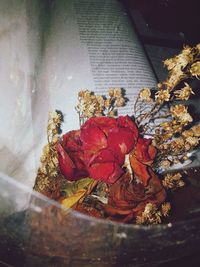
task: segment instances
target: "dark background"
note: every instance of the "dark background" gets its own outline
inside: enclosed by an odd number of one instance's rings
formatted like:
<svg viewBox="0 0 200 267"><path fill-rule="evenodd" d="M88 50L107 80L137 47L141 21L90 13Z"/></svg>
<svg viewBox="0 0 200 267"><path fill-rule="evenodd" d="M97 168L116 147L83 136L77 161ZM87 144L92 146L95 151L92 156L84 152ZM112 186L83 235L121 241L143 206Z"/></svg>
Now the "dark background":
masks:
<svg viewBox="0 0 200 267"><path fill-rule="evenodd" d="M200 0L192 0L188 1L182 0L121 0L127 7L139 9L149 27L164 32L183 33L185 37L184 42L190 45L194 45L200 42L200 10L199 8L200 4Z"/></svg>

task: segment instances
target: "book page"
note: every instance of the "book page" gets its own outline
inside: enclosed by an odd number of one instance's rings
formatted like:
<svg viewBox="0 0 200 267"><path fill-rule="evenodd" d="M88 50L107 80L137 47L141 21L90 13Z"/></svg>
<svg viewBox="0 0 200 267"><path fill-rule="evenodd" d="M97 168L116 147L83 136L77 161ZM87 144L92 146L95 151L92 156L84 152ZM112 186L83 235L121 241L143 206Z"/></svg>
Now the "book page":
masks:
<svg viewBox="0 0 200 267"><path fill-rule="evenodd" d="M151 87L156 84L156 80L144 53L143 49L131 24L127 14L120 3L115 0L72 0L68 1L55 1L51 8L51 20L48 31L48 37L43 64L44 68L45 85L49 92L50 106L54 109L62 110L66 114L65 121L64 130L70 130L79 128L78 117L75 110L75 106L77 103L77 93L82 89L87 89L102 94L107 93L110 87L120 87L125 89L129 101L127 106L122 110L121 114L132 114L132 109L134 100L140 89L144 87ZM44 86L41 87L43 91Z"/></svg>

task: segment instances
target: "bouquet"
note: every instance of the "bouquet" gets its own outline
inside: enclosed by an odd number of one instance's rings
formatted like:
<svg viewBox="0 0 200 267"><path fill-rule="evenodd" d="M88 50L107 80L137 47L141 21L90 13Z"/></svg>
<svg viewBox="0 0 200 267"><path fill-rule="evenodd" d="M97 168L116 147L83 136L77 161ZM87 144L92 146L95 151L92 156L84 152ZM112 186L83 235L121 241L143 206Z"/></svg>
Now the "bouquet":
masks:
<svg viewBox="0 0 200 267"><path fill-rule="evenodd" d="M183 173L178 171L166 171L191 158L193 151L199 146L200 124L196 123L191 115L189 101L195 94L191 85L194 80L200 78L200 43L194 47L185 46L180 54L170 59L165 60L164 64L169 72L167 79L157 85L157 88L143 88L136 99L132 115L118 116L118 109L126 105L128 100L123 89L119 88L110 88L107 96L98 95L87 90L81 90L78 95L78 103L76 107L80 123L80 129L62 134L61 127L63 120L62 112L58 111L49 112L47 131L48 142L43 151L34 189L54 200L58 201L64 206L96 217L120 222L142 224L157 224L165 221L166 217L170 216L171 206L168 195L170 191L180 190L186 183Z"/></svg>

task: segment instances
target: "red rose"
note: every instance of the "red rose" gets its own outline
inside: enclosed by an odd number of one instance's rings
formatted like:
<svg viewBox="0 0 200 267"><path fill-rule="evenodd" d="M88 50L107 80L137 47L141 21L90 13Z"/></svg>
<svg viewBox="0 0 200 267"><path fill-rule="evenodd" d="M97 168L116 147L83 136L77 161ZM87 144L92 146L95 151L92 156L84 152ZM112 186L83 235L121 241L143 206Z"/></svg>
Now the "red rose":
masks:
<svg viewBox="0 0 200 267"><path fill-rule="evenodd" d="M72 180L89 176L94 179L102 180L108 183L113 183L120 177L123 172L122 167L124 163L125 155L129 153L134 147L138 138L138 130L135 124L129 116L122 116L117 119L105 117L97 117L91 118L85 123L81 127L80 131L73 131L64 135L63 140L57 147L61 172L65 175L67 179Z"/></svg>
<svg viewBox="0 0 200 267"><path fill-rule="evenodd" d="M166 193L158 177L154 173L150 168L149 171L149 176L150 176L148 185L145 187L143 183L131 182L130 184L130 175L131 174L127 173L120 177L120 179L110 186L108 200L108 204L103 207L109 219L117 221L125 222L129 222L133 221L136 217L142 213L147 203L157 204L155 205L158 206L163 203L166 197Z"/></svg>

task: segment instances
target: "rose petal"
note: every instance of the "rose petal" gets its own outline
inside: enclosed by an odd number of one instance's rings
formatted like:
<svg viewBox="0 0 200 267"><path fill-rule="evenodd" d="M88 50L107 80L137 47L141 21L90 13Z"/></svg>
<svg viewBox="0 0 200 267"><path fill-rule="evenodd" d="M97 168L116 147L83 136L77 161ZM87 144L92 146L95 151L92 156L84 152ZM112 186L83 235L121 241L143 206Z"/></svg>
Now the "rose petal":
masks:
<svg viewBox="0 0 200 267"><path fill-rule="evenodd" d="M77 130L75 131L71 131L63 135L63 139L62 143L64 148L68 151L79 151L81 147L80 132L81 131Z"/></svg>
<svg viewBox="0 0 200 267"><path fill-rule="evenodd" d="M134 121L127 115L128 116L119 116L117 120L117 125L120 127L128 128L129 129L133 132L134 138L134 140L137 140L138 136L138 130L136 125Z"/></svg>
<svg viewBox="0 0 200 267"><path fill-rule="evenodd" d="M144 185L145 186L146 186L150 177L148 170L147 165L146 165L141 162L134 156L132 156L131 158L130 156L130 161L131 165L134 175L136 175L137 179L138 177L139 179Z"/></svg>
<svg viewBox="0 0 200 267"><path fill-rule="evenodd" d="M107 141L106 137L104 133L99 127L95 126L85 125L85 126L81 128L81 135L80 135L82 143L82 149L85 150L91 150L94 152L98 151L100 149L106 148L107 146Z"/></svg>
<svg viewBox="0 0 200 267"><path fill-rule="evenodd" d="M60 143L58 143L56 147L57 148L59 165L60 170L63 175L70 181L77 180L88 176L88 172L87 171L84 163L79 155L81 154L81 151L77 153L72 153L71 151L70 155L65 151Z"/></svg>
<svg viewBox="0 0 200 267"><path fill-rule="evenodd" d="M72 178L74 174L75 166L73 162L60 143L58 143L56 147L57 148L59 164L60 170L64 176L66 176L69 180L73 180Z"/></svg>
<svg viewBox="0 0 200 267"><path fill-rule="evenodd" d="M108 183L114 183L120 176L123 172L119 165L118 165L115 163L97 163L92 165L88 168L89 174L89 176L93 178L93 179L100 180L104 181Z"/></svg>
<svg viewBox="0 0 200 267"><path fill-rule="evenodd" d="M110 150L106 149L103 149L99 151L100 152L94 153L92 154L87 152L86 150L85 153L85 161L88 167L89 166L92 164L98 163L115 162L116 160L114 153Z"/></svg>
<svg viewBox="0 0 200 267"><path fill-rule="evenodd" d="M147 163L151 164L156 154L156 150L151 144L152 140L150 139L142 138L138 138L138 140L134 150L134 154L137 158L138 160L147 164Z"/></svg>
<svg viewBox="0 0 200 267"><path fill-rule="evenodd" d="M112 128L117 125L116 119L109 117L105 117L101 116L103 117L93 117L86 121L84 125L84 127L89 125L89 127L96 126L99 128L107 135L107 132Z"/></svg>
<svg viewBox="0 0 200 267"><path fill-rule="evenodd" d="M108 136L108 147L115 153L119 163L123 165L124 161L125 155L129 153L134 147L135 142L134 138L134 134L127 128L121 128L115 127L110 130Z"/></svg>

